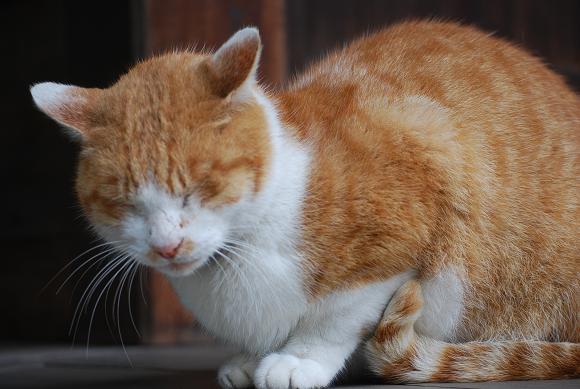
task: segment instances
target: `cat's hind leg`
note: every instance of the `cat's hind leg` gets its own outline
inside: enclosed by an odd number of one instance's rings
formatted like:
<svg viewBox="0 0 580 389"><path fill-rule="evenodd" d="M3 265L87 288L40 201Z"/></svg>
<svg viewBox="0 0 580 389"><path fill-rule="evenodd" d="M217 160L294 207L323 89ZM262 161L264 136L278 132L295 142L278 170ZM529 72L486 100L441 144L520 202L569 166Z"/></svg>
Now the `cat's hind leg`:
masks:
<svg viewBox="0 0 580 389"><path fill-rule="evenodd" d="M420 285L416 280L406 281L393 296L386 309L373 337L366 343L366 354L372 371L385 378L397 382L405 381L404 376L413 367L412 363L415 356L417 337L414 328L416 320L420 317L423 306L423 299Z"/></svg>
<svg viewBox="0 0 580 389"><path fill-rule="evenodd" d="M414 327L416 321L421 314L423 299L420 284L416 281L408 281L395 294L388 305L372 339L366 345L367 355L372 371L389 381L400 382L453 382L564 378L580 376L580 344L570 343L554 343L539 341L504 341L472 342L457 344L443 342L417 334Z"/></svg>

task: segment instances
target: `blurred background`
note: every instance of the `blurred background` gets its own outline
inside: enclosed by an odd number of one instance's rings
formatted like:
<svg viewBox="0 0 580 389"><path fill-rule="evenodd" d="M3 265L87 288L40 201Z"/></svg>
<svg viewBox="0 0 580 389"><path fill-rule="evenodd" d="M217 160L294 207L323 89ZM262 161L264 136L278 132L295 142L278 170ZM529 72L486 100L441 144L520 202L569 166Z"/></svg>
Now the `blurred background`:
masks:
<svg viewBox="0 0 580 389"><path fill-rule="evenodd" d="M0 190L1 202L0 241L2 264L0 271L0 345L72 343L73 338L69 331L77 303L102 266L90 261L73 275L76 266L68 267L43 290L51 278L74 258L97 243L89 232L78 208L73 191L74 173L78 147L64 136L58 126L34 108L28 90L29 86L39 81L55 81L90 87L107 87L139 59L174 48L197 46L216 47L242 26L254 25L260 28L264 45L260 74L264 83L279 89L310 62L353 38L404 19L433 17L473 24L518 43L544 59L554 70L564 75L576 90L580 90L580 0L404 0L133 0L129 1L3 0L0 4L1 85L0 90ZM121 334L126 344L142 343L209 342L195 326L194 319L181 310L162 276L144 273L136 276L129 294L127 278L120 298L119 319L113 304L116 291L122 289L118 281L111 283L111 292L102 294L90 332L90 344L119 344ZM97 297L107 283L106 279L101 282L81 318L75 343L86 344L92 312ZM97 250L85 254L77 263L90 259Z"/></svg>

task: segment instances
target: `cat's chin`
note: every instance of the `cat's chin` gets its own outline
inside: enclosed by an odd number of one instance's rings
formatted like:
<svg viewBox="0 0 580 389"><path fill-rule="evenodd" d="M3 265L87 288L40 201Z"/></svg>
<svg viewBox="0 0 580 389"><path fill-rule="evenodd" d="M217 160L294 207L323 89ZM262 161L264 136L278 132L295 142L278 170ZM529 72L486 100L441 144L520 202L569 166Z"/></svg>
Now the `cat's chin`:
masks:
<svg viewBox="0 0 580 389"><path fill-rule="evenodd" d="M171 263L167 265L154 267L155 269L168 276L173 277L182 277L187 276L195 272L195 271L206 263L206 260L192 260L192 261L177 263Z"/></svg>

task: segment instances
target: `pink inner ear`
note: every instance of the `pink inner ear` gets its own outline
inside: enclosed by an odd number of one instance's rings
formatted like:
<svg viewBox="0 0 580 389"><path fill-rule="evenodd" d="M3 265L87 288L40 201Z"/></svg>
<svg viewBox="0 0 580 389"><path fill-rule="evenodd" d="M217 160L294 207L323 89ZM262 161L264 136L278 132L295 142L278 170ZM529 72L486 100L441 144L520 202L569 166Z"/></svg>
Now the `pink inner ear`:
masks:
<svg viewBox="0 0 580 389"><path fill-rule="evenodd" d="M210 63L210 73L212 80L212 88L217 95L221 97L225 97L233 91L241 86L244 81L251 77L255 77L255 70L259 56L261 46L259 34L255 28L247 28L237 32L212 56Z"/></svg>
<svg viewBox="0 0 580 389"><path fill-rule="evenodd" d="M99 89L87 89L73 86L47 82L34 85L31 89L31 93L34 100L39 109L56 121L72 129L77 130L78 135L85 134L89 128L89 117L90 105L96 94Z"/></svg>

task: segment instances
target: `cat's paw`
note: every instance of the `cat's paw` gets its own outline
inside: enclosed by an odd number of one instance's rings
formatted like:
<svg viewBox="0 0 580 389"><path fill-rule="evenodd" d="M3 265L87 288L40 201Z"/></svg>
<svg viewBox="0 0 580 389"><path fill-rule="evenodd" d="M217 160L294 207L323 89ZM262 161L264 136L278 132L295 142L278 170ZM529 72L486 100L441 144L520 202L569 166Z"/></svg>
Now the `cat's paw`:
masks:
<svg viewBox="0 0 580 389"><path fill-rule="evenodd" d="M255 361L243 356L239 356L234 358L219 369L218 374L218 381L221 387L225 389L236 389L249 388L253 387L252 378L257 365Z"/></svg>
<svg viewBox="0 0 580 389"><path fill-rule="evenodd" d="M254 377L255 386L259 389L301 389L322 388L328 386L333 379L334 373L315 360L309 359L304 359L288 354L284 354L272 353L261 361L256 370Z"/></svg>

